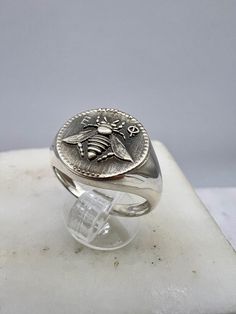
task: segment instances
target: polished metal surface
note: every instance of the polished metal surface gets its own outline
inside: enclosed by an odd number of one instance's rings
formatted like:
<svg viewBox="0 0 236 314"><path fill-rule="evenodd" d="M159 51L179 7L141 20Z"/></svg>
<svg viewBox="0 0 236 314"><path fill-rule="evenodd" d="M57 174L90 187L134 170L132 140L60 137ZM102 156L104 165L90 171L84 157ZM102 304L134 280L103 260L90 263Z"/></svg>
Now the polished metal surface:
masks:
<svg viewBox="0 0 236 314"><path fill-rule="evenodd" d="M128 204L115 204L112 209L111 213L124 216L139 216L147 213L155 207L159 200L162 188L162 183L160 167L151 143L146 131L142 125L133 117L125 113L115 109L93 109L76 115L67 121L59 131L52 146L52 166L57 177L66 188L78 198L83 191L82 184L100 189L111 190L115 190L140 196L144 200L140 203Z"/></svg>

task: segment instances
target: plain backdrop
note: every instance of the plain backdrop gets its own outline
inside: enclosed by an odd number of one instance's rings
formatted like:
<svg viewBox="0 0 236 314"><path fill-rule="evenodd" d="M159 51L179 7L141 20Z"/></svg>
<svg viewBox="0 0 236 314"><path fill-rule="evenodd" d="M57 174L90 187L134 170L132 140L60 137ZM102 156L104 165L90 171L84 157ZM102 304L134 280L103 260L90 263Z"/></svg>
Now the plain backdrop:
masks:
<svg viewBox="0 0 236 314"><path fill-rule="evenodd" d="M49 146L58 128L72 115L86 109L106 106L119 108L133 115L142 122L149 132L151 138L161 140L173 154L189 179L196 186L223 186L236 185L236 1L217 0L209 1L165 1L133 1L51 0L25 1L0 0L0 140L1 150L6 150Z"/></svg>

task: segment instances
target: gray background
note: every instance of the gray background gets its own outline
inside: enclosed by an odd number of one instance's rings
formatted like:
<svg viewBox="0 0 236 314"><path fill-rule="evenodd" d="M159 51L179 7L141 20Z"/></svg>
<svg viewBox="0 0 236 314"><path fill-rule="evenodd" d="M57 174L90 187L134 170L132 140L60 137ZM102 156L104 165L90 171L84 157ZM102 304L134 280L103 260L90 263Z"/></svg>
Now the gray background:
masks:
<svg viewBox="0 0 236 314"><path fill-rule="evenodd" d="M68 117L83 110L93 107L108 106L120 108L135 116L146 126L152 139L158 139L165 143L189 178L195 186L224 186L236 184L236 148L235 144L236 122L236 1L136 1L88 1L62 1L56 0L22 1L0 0L0 104L1 108L0 123L0 138L1 150L49 146L55 133Z"/></svg>

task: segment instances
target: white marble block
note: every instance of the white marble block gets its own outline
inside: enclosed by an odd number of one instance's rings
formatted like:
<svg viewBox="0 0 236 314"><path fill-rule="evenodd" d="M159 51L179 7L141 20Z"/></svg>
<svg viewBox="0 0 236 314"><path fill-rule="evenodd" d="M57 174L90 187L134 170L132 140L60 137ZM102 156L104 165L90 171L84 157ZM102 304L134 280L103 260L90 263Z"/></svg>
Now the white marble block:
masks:
<svg viewBox="0 0 236 314"><path fill-rule="evenodd" d="M164 189L160 204L152 213L141 218L141 229L135 240L126 247L114 252L99 252L81 246L73 239L65 228L62 216L63 207L73 201L73 197L64 189L54 176L49 164L49 153L47 149L24 150L0 154L0 308L0 314L37 314L54 313L58 314L113 313L149 314L154 313L167 314L202 313L206 314L229 313L236 313L236 255L176 164L173 158L161 143L153 142L162 169Z"/></svg>

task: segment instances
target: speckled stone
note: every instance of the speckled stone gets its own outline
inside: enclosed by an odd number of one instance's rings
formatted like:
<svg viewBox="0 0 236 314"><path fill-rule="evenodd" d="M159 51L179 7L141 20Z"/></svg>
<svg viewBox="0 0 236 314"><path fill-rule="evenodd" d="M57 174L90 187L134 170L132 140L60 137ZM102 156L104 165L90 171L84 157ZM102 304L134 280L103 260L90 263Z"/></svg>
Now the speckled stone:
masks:
<svg viewBox="0 0 236 314"><path fill-rule="evenodd" d="M0 153L0 162L0 310L0 314L75 313L133 313L138 314L155 313L170 314L197 313L236 313L236 255L176 164L173 158L161 143L153 142L163 173L164 188L160 206L149 215L142 218L142 227L136 239L125 248L111 252L99 252L80 246L65 229L62 214L63 208L73 203L74 199L57 181L49 167L49 153L47 149L39 149Z"/></svg>

